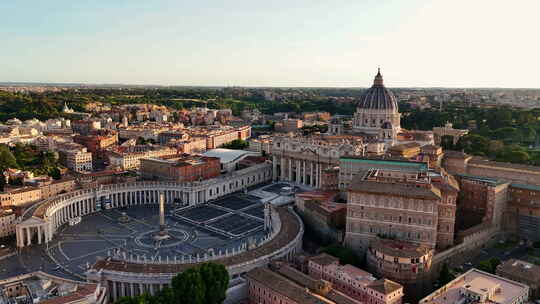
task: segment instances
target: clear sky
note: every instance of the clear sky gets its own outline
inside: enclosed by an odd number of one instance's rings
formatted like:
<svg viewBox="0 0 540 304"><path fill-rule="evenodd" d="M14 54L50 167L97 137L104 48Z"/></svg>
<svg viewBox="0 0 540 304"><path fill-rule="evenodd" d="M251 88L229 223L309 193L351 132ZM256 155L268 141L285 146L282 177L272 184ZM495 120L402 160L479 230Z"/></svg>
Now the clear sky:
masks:
<svg viewBox="0 0 540 304"><path fill-rule="evenodd" d="M421 86L472 87L540 87L540 0L318 0L74 0L0 0L0 81L33 82L63 82L192 85L267 86L330 86L369 87L379 65L389 87Z"/></svg>

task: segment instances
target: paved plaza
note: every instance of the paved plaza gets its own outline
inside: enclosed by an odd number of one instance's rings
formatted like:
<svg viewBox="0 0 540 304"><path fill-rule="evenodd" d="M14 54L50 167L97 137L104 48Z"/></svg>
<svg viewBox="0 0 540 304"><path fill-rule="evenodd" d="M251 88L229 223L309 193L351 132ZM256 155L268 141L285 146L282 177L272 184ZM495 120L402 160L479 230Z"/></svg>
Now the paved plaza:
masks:
<svg viewBox="0 0 540 304"><path fill-rule="evenodd" d="M229 251L245 243L264 238L264 206L256 197L243 194L235 194L211 203L189 207L171 204L166 204L165 217L169 238L160 240L154 238L159 229L159 208L157 204L133 206L128 208L122 208L105 210L83 217L81 222L73 226L66 225L62 226L48 245L34 245L23 248L18 255L2 261L5 266L0 277L18 274L28 271L41 270L57 275L73 279L83 279L83 272L100 257L104 257L118 249L129 254L155 260L192 255L192 256Z"/></svg>

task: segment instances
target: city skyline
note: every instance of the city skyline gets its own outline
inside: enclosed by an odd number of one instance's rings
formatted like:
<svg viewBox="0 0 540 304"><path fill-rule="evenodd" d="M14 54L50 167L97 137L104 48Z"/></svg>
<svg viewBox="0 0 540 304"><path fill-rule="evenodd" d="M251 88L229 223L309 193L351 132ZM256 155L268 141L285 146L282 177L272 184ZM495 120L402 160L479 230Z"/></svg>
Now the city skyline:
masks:
<svg viewBox="0 0 540 304"><path fill-rule="evenodd" d="M337 5L299 1L292 3L277 1L267 4L253 3L249 1L180 3L169 1L144 2L120 1L112 3L101 1L86 4L57 1L53 3L1 3L0 9L9 13L3 19L0 33L11 41L2 48L0 82L70 83L197 86L334 87L370 87L375 70L380 67L389 87L539 88L533 74L540 66L535 54L540 50L540 44L531 38L539 24L534 15L540 5L533 1L524 1L511 5L502 1L451 2L414 0L405 2L389 1L342 1Z"/></svg>

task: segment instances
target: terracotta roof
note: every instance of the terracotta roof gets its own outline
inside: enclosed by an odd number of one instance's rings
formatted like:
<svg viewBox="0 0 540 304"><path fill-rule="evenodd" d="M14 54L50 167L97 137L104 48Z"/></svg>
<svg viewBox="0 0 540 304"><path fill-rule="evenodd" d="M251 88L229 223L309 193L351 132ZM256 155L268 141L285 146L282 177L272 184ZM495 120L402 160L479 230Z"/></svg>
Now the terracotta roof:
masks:
<svg viewBox="0 0 540 304"><path fill-rule="evenodd" d="M371 247L377 250L382 252L387 255L397 257L402 257L415 258L420 257L424 255L433 250L427 246L399 240L383 239L376 239L371 243Z"/></svg>
<svg viewBox="0 0 540 304"><path fill-rule="evenodd" d="M363 302L361 302L356 300L349 296L334 289L331 290L331 291L326 294L326 298L332 301L337 304L358 304Z"/></svg>
<svg viewBox="0 0 540 304"><path fill-rule="evenodd" d="M414 184L385 182L362 180L363 176L357 175L351 183L348 190L354 192L377 194L392 196L407 197L431 200L436 200L441 198L440 190L430 185L427 187L421 186L421 187Z"/></svg>
<svg viewBox="0 0 540 304"><path fill-rule="evenodd" d="M503 276L506 274L520 279L520 282L540 282L540 266L527 262L515 259L510 259L501 264L497 268L497 274ZM509 279L513 279L512 277Z"/></svg>
<svg viewBox="0 0 540 304"><path fill-rule="evenodd" d="M319 265L323 265L324 266L336 263L339 264L339 260L338 258L333 256L326 253L322 253L318 255L310 258L309 257L309 261L311 261Z"/></svg>
<svg viewBox="0 0 540 304"><path fill-rule="evenodd" d="M396 291L404 287L400 284L395 282L387 279L380 279L376 281L375 281L369 285L369 287L379 292L386 295Z"/></svg>
<svg viewBox="0 0 540 304"><path fill-rule="evenodd" d="M276 292L298 303L307 304L320 304L321 302L319 298L310 293L304 288L296 284L291 281L267 268L260 267L249 271L246 275L247 279L255 281Z"/></svg>
<svg viewBox="0 0 540 304"><path fill-rule="evenodd" d="M31 191L40 190L39 188L31 186L26 186L22 187L13 189L9 189L5 192L3 193L14 194L15 194L27 192Z"/></svg>
<svg viewBox="0 0 540 304"><path fill-rule="evenodd" d="M281 264L283 265L279 265L276 272L288 279L300 285L301 286L309 288L311 290L317 290L323 283L322 281L311 277L308 275L286 264Z"/></svg>
<svg viewBox="0 0 540 304"><path fill-rule="evenodd" d="M55 297L50 299L43 300L38 303L42 304L59 304L70 303L81 300L89 296L95 292L98 285L96 284L79 284L76 291L66 296Z"/></svg>
<svg viewBox="0 0 540 304"><path fill-rule="evenodd" d="M538 172L540 172L540 167L538 166L527 165L502 162L493 161L478 157L474 157L469 161L469 165L472 164L482 165L487 166L498 168L504 168L522 170Z"/></svg>
<svg viewBox="0 0 540 304"><path fill-rule="evenodd" d="M390 151L403 151L407 149L420 148L420 144L416 143L417 142L413 142L411 143L406 143L393 146L388 149Z"/></svg>

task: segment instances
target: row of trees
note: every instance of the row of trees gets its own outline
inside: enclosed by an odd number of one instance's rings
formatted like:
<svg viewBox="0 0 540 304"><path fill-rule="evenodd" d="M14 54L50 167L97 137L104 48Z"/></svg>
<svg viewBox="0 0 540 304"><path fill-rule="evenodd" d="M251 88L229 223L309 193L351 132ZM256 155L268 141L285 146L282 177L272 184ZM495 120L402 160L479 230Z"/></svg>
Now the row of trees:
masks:
<svg viewBox="0 0 540 304"><path fill-rule="evenodd" d="M146 293L135 297L122 297L115 303L120 304L174 304L178 303L187 304L221 304L225 299L227 290L229 283L229 275L224 265L209 262L189 269L176 275L172 280L171 287L166 287L153 296Z"/></svg>
<svg viewBox="0 0 540 304"><path fill-rule="evenodd" d="M459 141L454 145L451 138L443 136L441 145L445 149L463 151L468 154L487 157L497 161L524 164L540 165L540 153L534 150L518 144L505 144L503 140L490 139L474 133L461 137Z"/></svg>
<svg viewBox="0 0 540 304"><path fill-rule="evenodd" d="M241 139L237 139L222 145L221 148L237 150L241 150L245 149L249 147L249 143L246 141Z"/></svg>
<svg viewBox="0 0 540 304"><path fill-rule="evenodd" d="M46 151L44 152L40 151L36 146L29 145L17 144L11 149L6 145L0 145L0 172L4 172L7 168L20 169L30 171L37 175L48 175L55 179L61 179L61 174L57 158L54 153ZM3 174L0 174L0 191L3 191L6 184L6 180ZM14 186L18 186L22 185L22 180L17 179L13 179L8 182Z"/></svg>
<svg viewBox="0 0 540 304"><path fill-rule="evenodd" d="M540 132L540 109L519 109L503 106L495 108L484 108L456 103L446 105L442 111L411 109L401 103L402 117L401 125L405 128L412 129L430 130L434 127L442 126L447 122L452 122L455 128L471 130L469 134L461 138L455 146L450 138L442 138L442 145L444 149L464 151L469 154L486 157L498 161L525 164L540 165L540 151L535 150Z"/></svg>

